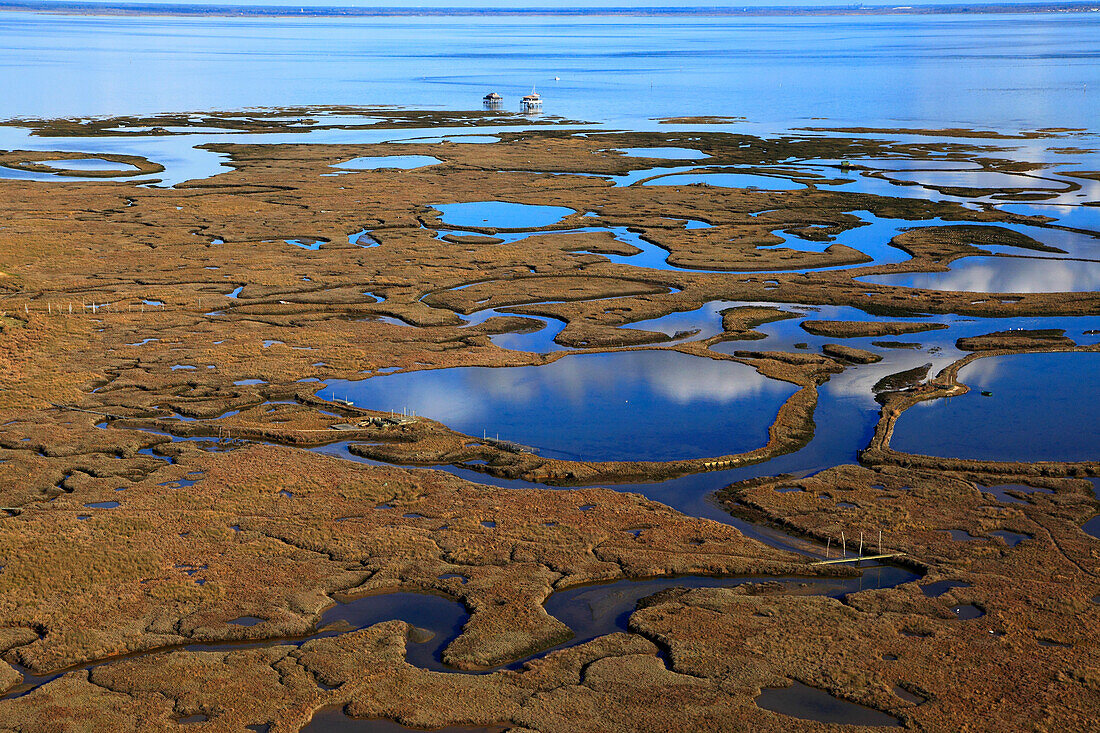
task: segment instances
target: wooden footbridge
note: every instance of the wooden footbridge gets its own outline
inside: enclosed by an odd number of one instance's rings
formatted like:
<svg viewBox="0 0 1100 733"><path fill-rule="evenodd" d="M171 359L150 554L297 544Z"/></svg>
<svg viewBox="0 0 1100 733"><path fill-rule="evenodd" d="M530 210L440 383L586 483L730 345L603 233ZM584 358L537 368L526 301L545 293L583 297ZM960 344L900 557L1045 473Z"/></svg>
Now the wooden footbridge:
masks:
<svg viewBox="0 0 1100 733"><path fill-rule="evenodd" d="M857 563L863 561L870 561L901 557L905 553L885 553L879 554L863 556L855 556L822 560L812 563L812 565L830 565L846 563Z"/></svg>
<svg viewBox="0 0 1100 733"><path fill-rule="evenodd" d="M829 556L831 545L831 538L828 539L826 546L826 559L811 563L817 566L850 563L858 563L862 561L872 561L889 559L903 556L905 553L895 552L882 552L882 531L878 533L878 553L873 555L863 555L862 551L864 544L863 532L859 532L858 550L851 556L847 556L847 544L845 533L841 531L841 556L833 559ZM856 544L853 540L853 550Z"/></svg>

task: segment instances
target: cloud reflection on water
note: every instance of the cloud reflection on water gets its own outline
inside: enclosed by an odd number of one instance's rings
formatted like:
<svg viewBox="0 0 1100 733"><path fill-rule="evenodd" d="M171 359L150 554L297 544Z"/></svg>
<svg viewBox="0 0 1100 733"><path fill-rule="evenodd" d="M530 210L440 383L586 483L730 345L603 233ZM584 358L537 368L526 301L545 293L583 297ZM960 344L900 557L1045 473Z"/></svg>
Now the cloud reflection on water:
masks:
<svg viewBox="0 0 1100 733"><path fill-rule="evenodd" d="M570 355L544 366L500 368L473 367L403 373L354 382L333 382L322 391L350 397L357 405L378 409L410 409L441 421L458 430L477 436L483 431L564 455L594 459L665 459L717 455L753 449L767 441L767 429L783 401L797 389L793 385L769 379L743 364L695 357L679 353L642 350L616 353Z"/></svg>
<svg viewBox="0 0 1100 733"><path fill-rule="evenodd" d="M1100 263L1058 259L1003 257L969 257L952 263L950 271L942 273L914 273L870 276L859 279L879 284L959 292L1004 293L1090 292L1100 289Z"/></svg>

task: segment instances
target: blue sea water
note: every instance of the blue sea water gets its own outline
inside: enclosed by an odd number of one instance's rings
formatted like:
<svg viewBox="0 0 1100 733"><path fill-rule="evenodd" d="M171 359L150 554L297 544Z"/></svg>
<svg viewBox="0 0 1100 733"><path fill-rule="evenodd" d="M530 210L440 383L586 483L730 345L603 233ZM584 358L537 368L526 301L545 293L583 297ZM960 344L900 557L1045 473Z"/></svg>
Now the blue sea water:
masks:
<svg viewBox="0 0 1100 733"><path fill-rule="evenodd" d="M420 108L473 109L490 89L504 95L506 108L518 110L518 98L535 86L545 96L545 113L592 121L632 121L634 127L665 115L716 115L744 117L750 125L792 127L802 125L968 126L1006 130L1046 127L1093 127L1100 111L1097 65L1100 54L1100 14L728 17L507 16L324 18L139 17L77 16L0 12L0 65L6 72L0 90L0 116L85 116L318 104L353 105L390 104Z"/></svg>

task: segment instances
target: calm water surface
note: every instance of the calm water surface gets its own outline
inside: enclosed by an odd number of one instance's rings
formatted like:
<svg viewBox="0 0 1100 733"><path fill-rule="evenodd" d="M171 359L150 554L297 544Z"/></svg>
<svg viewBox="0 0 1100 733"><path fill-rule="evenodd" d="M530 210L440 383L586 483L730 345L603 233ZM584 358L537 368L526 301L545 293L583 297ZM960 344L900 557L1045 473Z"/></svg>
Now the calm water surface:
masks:
<svg viewBox="0 0 1100 733"><path fill-rule="evenodd" d="M473 436L485 434L537 447L544 455L585 460L664 460L722 455L750 450L766 443L768 428L783 401L797 390L793 385L769 379L743 364L699 358L679 353L644 350L614 353L568 355L545 366L498 368L471 367L392 374L358 381L332 380L321 392L347 396L358 405L379 409L412 410Z"/></svg>
<svg viewBox="0 0 1100 733"><path fill-rule="evenodd" d="M896 718L880 711L835 697L823 691L793 680L791 686L780 688L765 688L756 699L757 705L769 710L804 719L835 724L871 726L900 726L901 722Z"/></svg>
<svg viewBox="0 0 1100 733"><path fill-rule="evenodd" d="M896 450L931 455L1005 461L1070 461L1095 460L1100 454L1100 423L1095 419L1100 412L1100 353L1054 353L1017 355L983 358L960 369L959 381L972 388L965 395L919 403L905 412L896 424L892 445Z"/></svg>
<svg viewBox="0 0 1100 733"><path fill-rule="evenodd" d="M441 215L440 219L443 223L458 227L515 229L547 227L557 223L575 211L567 207L523 204L499 201L481 201L435 205Z"/></svg>
<svg viewBox="0 0 1100 733"><path fill-rule="evenodd" d="M518 98L537 84L547 113L588 120L639 120L668 115L738 115L753 123L862 126L1093 127L1097 118L1097 53L1100 48L1100 19L1090 14L1055 15L724 18L519 17L227 18L95 17L5 13L0 16L0 63L7 71L0 107L9 116L103 115L314 104L398 104L412 107L477 108L486 91L498 90L508 108L518 109Z"/></svg>
<svg viewBox="0 0 1100 733"><path fill-rule="evenodd" d="M334 168L354 170L400 169L411 169L433 165L441 163L439 159L428 156L411 155L405 156L359 157L333 165Z"/></svg>
<svg viewBox="0 0 1100 733"><path fill-rule="evenodd" d="M863 277L861 281L897 286L938 290L989 293L1026 293L1091 292L1100 289L1100 262L1049 258L1003 257L968 257L951 263L949 272L939 273L929 272L883 275Z"/></svg>
<svg viewBox="0 0 1100 733"><path fill-rule="evenodd" d="M417 730L386 719L360 720L351 718L345 714L340 706L322 708L318 711L307 725L302 729L302 733L406 733ZM450 726L432 730L436 733L500 733L505 727L483 727Z"/></svg>
<svg viewBox="0 0 1100 733"><path fill-rule="evenodd" d="M137 170L137 167L131 164L96 158L88 158L86 159L72 159L37 161L41 164L57 169L71 171L116 171Z"/></svg>

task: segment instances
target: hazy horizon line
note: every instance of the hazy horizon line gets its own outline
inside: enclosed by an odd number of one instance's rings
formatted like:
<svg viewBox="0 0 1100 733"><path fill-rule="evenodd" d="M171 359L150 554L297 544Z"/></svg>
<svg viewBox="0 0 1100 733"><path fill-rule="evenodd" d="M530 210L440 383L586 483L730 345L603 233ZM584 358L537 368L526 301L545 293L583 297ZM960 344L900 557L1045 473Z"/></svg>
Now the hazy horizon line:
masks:
<svg viewBox="0 0 1100 733"><path fill-rule="evenodd" d="M634 7L610 5L556 6L526 7L439 5L412 6L260 5L225 3L129 2L117 0L0 0L0 11L13 11L110 15L302 17L454 16L552 15L557 16L609 15L624 16L699 16L808 15L869 15L1100 12L1100 3L1088 0L1052 2L928 3L913 0L913 4L896 3L886 4L782 5L747 4L724 6L715 5Z"/></svg>

